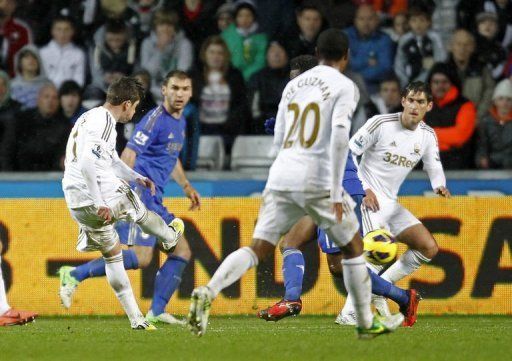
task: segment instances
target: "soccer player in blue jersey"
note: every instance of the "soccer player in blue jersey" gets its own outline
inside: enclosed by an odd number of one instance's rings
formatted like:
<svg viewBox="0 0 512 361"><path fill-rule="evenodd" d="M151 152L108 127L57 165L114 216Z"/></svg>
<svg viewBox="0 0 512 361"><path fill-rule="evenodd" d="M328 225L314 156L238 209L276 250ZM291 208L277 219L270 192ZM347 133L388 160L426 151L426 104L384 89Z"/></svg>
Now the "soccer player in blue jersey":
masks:
<svg viewBox="0 0 512 361"><path fill-rule="evenodd" d="M148 189L132 185L147 208L161 216L168 225L175 216L168 211L162 203L164 187L171 176L182 187L185 194L191 201L191 209L200 209L200 196L188 180L178 157L184 142L186 125L183 111L192 95L192 86L190 77L182 71L172 71L165 78L162 87L163 103L147 113L137 125L131 138L120 157L126 164L155 183L157 193L153 196ZM173 324L183 323L164 310L172 295L179 285L182 273L191 258L191 250L184 236L174 249L169 251L161 249L155 238L142 232L136 224L125 223L117 229L122 243L132 246L123 251L124 269L135 269L147 267L153 258L153 247L158 246L162 252L167 253L167 259L158 271L155 280L152 304L146 318L151 323L163 322ZM102 257L74 268L67 266L60 267L59 272L61 285L59 294L64 308L70 308L73 293L80 282L90 277L105 276L105 263Z"/></svg>
<svg viewBox="0 0 512 361"><path fill-rule="evenodd" d="M268 321L278 321L282 318L299 314L302 308L302 303L300 297L302 293L302 285L305 267L304 258L299 248L305 244L316 239L322 251L326 254L330 272L335 277L342 278L342 258L340 248L330 241L324 231L317 227L309 216L303 216L284 237L280 243L280 248L283 255L283 273L285 289L285 294L283 299L272 306L258 312L258 317ZM372 284L372 293L386 297L396 302L400 307L401 312L407 317L416 317L417 306L420 298L415 290L404 290L383 279L372 271L368 269ZM362 224L361 215L361 206L365 193L357 174L357 168L353 161L351 154L349 153L344 174L343 187L351 196L357 205L355 211L360 224ZM317 65L317 59L312 56L304 55L291 60L290 79ZM341 311L336 319L336 323L340 324L355 325L355 314L342 315ZM267 133L273 134L274 119L266 120L265 127Z"/></svg>

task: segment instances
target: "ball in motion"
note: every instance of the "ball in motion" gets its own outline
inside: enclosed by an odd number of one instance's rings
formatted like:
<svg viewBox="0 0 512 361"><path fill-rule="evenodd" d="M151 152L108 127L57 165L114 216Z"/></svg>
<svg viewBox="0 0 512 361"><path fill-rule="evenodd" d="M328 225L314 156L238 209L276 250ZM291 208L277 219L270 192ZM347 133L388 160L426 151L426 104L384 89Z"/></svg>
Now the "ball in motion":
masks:
<svg viewBox="0 0 512 361"><path fill-rule="evenodd" d="M379 229L367 233L363 238L364 246L364 254L367 261L373 264L380 265L384 265L390 263L395 259L397 252L397 245L394 236L388 231L384 229Z"/></svg>

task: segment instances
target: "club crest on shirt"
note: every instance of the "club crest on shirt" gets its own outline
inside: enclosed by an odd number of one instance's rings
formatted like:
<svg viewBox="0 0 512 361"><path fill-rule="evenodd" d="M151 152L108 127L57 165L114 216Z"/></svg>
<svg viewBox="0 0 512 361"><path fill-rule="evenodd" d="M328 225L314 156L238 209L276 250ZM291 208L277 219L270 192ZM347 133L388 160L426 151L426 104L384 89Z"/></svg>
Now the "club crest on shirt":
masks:
<svg viewBox="0 0 512 361"><path fill-rule="evenodd" d="M417 155L419 155L421 150L420 145L421 144L415 143L414 146L414 153Z"/></svg>

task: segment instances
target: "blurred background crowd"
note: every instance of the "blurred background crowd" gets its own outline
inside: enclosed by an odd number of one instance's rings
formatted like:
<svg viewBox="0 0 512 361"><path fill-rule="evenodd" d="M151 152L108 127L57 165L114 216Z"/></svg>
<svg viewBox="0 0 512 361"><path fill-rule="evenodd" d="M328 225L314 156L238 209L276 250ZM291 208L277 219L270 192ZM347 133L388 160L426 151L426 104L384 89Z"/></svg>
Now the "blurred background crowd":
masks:
<svg viewBox="0 0 512 361"><path fill-rule="evenodd" d="M131 123L117 126L119 151L126 144L137 121L161 101L160 84L166 72L177 69L189 72L193 80L193 99L185 111L187 122L187 141L181 155L184 167L196 169L201 137L214 135L220 137L228 159L235 139L241 135L264 135L264 120L276 114L282 91L289 79L289 61L300 55L314 55L317 35L326 28L338 28L350 38L350 68L346 74L359 86L361 97L353 122L353 133L373 115L401 111L401 89L411 80L423 80L430 84L434 98L434 107L425 120L437 133L443 163L446 169L511 169L512 163L512 0L303 0L235 0L0 0L0 171L57 171L62 169L62 159L69 131L79 116L89 108L102 104L108 84L122 75L135 75L145 85L146 95ZM220 167L227 170L230 163L226 160Z"/></svg>

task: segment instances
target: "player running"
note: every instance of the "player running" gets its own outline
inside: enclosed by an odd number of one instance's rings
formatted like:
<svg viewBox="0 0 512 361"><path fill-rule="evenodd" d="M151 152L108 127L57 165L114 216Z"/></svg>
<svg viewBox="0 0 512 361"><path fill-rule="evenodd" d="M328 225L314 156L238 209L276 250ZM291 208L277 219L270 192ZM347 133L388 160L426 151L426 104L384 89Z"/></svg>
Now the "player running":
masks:
<svg viewBox="0 0 512 361"><path fill-rule="evenodd" d="M305 263L300 247L311 241L317 240L321 250L326 254L330 272L335 278L342 278L342 256L340 248L329 240L325 232L316 226L310 216L303 216L283 238L280 244L280 249L283 255L283 265L282 269L285 288L285 294L283 299L272 306L258 312L258 317L268 321L278 321L283 318L290 316L298 315L302 309L302 302L300 298L305 269ZM415 290L403 290L384 280L376 273L368 269L372 285L372 293L389 298L396 302L400 307L401 312L409 319L416 318L417 307L420 299ZM357 170L349 151L342 184L344 189L348 192L356 204L355 211L358 220L361 225L361 212L360 207L365 194L357 174ZM318 61L315 57L308 55L303 55L290 60L290 80L317 65ZM265 129L267 133L274 134L275 118L270 118L265 123ZM341 311L335 322L339 324L350 324L355 325L355 319L342 318Z"/></svg>
<svg viewBox="0 0 512 361"><path fill-rule="evenodd" d="M446 186L446 180L440 159L437 138L433 129L423 122L425 114L432 109L433 104L429 86L422 82L416 81L409 84L402 93L403 112L376 116L370 119L350 140L350 148L355 157L360 157L358 174L366 194L363 200L362 211L363 228L365 233L380 228L387 228L399 241L409 246L408 250L391 266L381 275L388 282L395 283L418 269L423 263L427 263L437 254L438 248L436 241L423 224L397 201L397 194L402 183L419 161L423 160L423 167L428 174L433 190L442 197L450 198L450 193ZM387 302L383 297L375 297L373 302L381 315L389 314ZM342 311L343 316L354 312L352 302L347 302ZM411 327L415 318L404 324Z"/></svg>
<svg viewBox="0 0 512 361"><path fill-rule="evenodd" d="M251 246L241 248L228 256L214 274L208 285L196 288L192 294L188 320L191 331L200 336L206 331L211 303L221 290L233 283L272 252L282 235L288 232L303 215L310 215L317 225L323 228L332 240L340 246L344 257L343 264L345 286L354 295L358 319L357 331L360 338L370 338L395 330L403 320L403 315L399 314L382 318L372 315L370 307L371 284L362 254L363 245L358 230L359 226L354 211L354 203L340 186L348 153L348 139L350 128L350 121L359 97L356 85L341 73L348 63L348 38L338 30L332 29L323 32L318 38L317 50L321 64L291 80L284 89L277 116L274 144L280 150L270 170Z"/></svg>
<svg viewBox="0 0 512 361"><path fill-rule="evenodd" d="M120 220L127 220L137 223L144 232L156 236L164 249L169 250L175 248L184 230L183 222L176 217L168 224L159 216L144 205L136 193L132 191L127 182L133 182L148 188L151 193L155 194L155 185L150 179L133 170L120 160L116 152L116 122L125 123L131 120L143 94L143 87L135 78L123 77L111 84L108 90L105 104L90 110L80 117L73 128L67 142L64 177L62 181L63 189L67 205L73 218L79 224L78 251L98 251L102 252L106 276L118 299L124 308L133 329L155 330L154 326L147 322L138 307L125 269L118 235L114 228L114 223Z"/></svg>
<svg viewBox="0 0 512 361"><path fill-rule="evenodd" d="M152 195L148 189L132 184L133 188L147 208L162 217L167 224L175 218L162 203L163 191L171 175L182 188L191 202L191 209L200 208L200 196L188 181L178 157L184 142L186 123L183 112L192 94L191 78L183 71L172 71L165 78L162 85L163 103L148 113L137 125L132 137L120 157L130 168L134 168L138 173L155 181L156 185L156 194ZM167 259L158 271L155 280L152 305L145 318L152 323L184 324L184 322L165 312L165 308L174 292L180 284L182 274L191 257L191 250L184 236L174 250L165 250L156 242L156 238L146 234L134 223L121 222L118 229L122 244L133 246L123 251L124 269L135 269L148 267L154 254L153 250L156 246L167 255ZM105 276L105 261L100 258L74 268L65 266L60 269L61 287L60 295L64 307L70 308L73 293L80 282L90 277Z"/></svg>

